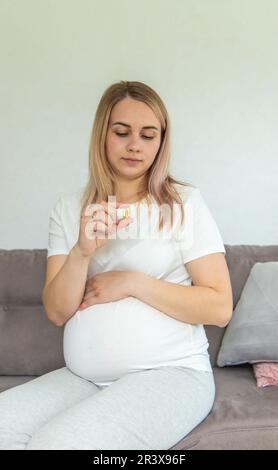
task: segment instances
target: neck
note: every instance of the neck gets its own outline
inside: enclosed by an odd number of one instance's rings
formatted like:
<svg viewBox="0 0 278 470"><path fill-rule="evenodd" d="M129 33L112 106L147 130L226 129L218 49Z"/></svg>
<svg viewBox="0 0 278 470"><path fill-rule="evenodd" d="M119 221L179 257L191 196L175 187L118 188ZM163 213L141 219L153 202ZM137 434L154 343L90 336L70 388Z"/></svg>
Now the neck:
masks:
<svg viewBox="0 0 278 470"><path fill-rule="evenodd" d="M121 194L116 194L116 200L122 203L131 203L140 201L145 195L147 193L143 192L139 192L137 193L127 194L119 193Z"/></svg>
<svg viewBox="0 0 278 470"><path fill-rule="evenodd" d="M131 203L139 201L147 194L147 190L146 188L141 186L136 188L126 187L128 186L120 185L115 191L116 200L122 203Z"/></svg>

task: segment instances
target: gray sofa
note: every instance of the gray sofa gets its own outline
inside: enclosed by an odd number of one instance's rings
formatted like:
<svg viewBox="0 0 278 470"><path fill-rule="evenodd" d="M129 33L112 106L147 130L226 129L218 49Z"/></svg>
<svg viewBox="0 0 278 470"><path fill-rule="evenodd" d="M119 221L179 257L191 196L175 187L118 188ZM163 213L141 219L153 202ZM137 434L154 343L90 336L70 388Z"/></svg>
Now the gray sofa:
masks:
<svg viewBox="0 0 278 470"><path fill-rule="evenodd" d="M46 249L17 250L0 250L0 392L31 380L40 375L64 366L62 343L63 328L57 327L47 319L40 299L46 270ZM225 329L214 326L205 326L210 345L210 355L216 382L216 399L212 410L205 420L175 446L171 450L194 449L278 449L278 387L257 388L251 364L220 368L216 366L216 358ZM252 266L256 262L278 261L278 246L226 245L226 258L232 282L234 307L237 303Z"/></svg>

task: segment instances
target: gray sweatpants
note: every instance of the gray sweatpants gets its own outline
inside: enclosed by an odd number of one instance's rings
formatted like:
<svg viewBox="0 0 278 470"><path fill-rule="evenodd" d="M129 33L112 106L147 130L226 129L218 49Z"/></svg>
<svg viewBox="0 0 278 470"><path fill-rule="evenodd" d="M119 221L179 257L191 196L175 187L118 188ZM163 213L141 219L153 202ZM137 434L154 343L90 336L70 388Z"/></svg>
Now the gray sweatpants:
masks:
<svg viewBox="0 0 278 470"><path fill-rule="evenodd" d="M183 438L207 416L212 407L215 394L213 373L182 367L164 366L158 368L129 373L106 387L101 387L74 374L66 367L53 371L28 382L0 393L0 449L44 449L129 450L160 450L169 449Z"/></svg>

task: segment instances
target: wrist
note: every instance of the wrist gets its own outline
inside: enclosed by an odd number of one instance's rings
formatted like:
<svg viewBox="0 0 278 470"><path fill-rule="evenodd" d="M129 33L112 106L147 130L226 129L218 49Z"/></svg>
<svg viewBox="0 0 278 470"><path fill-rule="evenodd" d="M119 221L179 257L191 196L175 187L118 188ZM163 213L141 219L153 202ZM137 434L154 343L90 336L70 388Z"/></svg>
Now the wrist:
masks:
<svg viewBox="0 0 278 470"><path fill-rule="evenodd" d="M90 258L91 258L92 254L88 255L83 253L81 249L80 248L77 243L72 247L71 252L73 256L79 258L79 259L83 259L88 262L89 262Z"/></svg>
<svg viewBox="0 0 278 470"><path fill-rule="evenodd" d="M133 297L140 298L140 290L145 288L144 287L144 283L146 276L144 273L140 272L134 272L133 275L129 275L132 273L128 272L128 295Z"/></svg>

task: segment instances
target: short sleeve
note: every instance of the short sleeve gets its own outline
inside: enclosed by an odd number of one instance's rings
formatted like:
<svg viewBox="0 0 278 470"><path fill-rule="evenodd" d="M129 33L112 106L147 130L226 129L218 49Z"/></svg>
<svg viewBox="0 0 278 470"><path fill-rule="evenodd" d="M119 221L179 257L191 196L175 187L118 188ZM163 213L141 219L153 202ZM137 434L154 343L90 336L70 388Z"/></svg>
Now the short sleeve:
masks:
<svg viewBox="0 0 278 470"><path fill-rule="evenodd" d="M56 203L52 210L50 214L49 221L48 244L47 253L47 257L54 255L63 254L68 255L69 251L65 235L65 231L63 225L62 219L63 203L63 197L61 196Z"/></svg>
<svg viewBox="0 0 278 470"><path fill-rule="evenodd" d="M198 188L195 188L184 203L185 215L185 221L183 225L181 237L179 239L180 250L184 264L203 256L218 252L226 253L226 252L222 238L216 223Z"/></svg>

